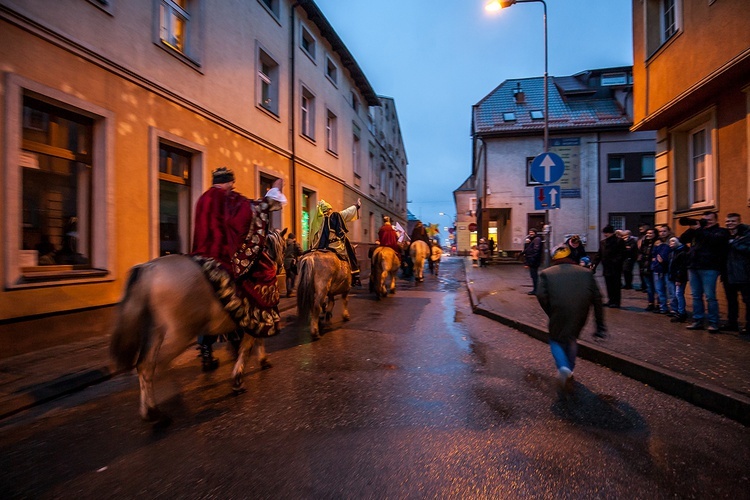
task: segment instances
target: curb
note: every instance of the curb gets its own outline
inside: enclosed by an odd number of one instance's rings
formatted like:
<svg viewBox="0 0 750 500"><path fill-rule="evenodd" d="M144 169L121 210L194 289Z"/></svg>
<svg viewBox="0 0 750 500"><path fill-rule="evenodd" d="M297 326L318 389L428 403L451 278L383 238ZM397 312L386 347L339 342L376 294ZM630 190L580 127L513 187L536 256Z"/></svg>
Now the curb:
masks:
<svg viewBox="0 0 750 500"><path fill-rule="evenodd" d="M750 425L750 399L725 389L668 370L601 347L584 340L579 340L578 357L593 362L650 386L664 393L684 400L694 405L725 416L746 425ZM518 321L481 307L471 284L467 278L466 282L472 311L476 314L481 315L515 329L547 344L549 333L539 328Z"/></svg>

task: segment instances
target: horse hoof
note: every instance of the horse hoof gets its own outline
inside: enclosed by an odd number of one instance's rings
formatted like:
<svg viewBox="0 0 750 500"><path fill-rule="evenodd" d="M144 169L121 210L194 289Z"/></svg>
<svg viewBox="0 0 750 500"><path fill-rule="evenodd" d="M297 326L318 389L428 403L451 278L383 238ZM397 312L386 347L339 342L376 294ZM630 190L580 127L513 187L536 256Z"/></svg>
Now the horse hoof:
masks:
<svg viewBox="0 0 750 500"><path fill-rule="evenodd" d="M233 393L234 395L238 395L243 393L246 392L246 391L243 379L241 375L235 377L234 383L232 387Z"/></svg>
<svg viewBox="0 0 750 500"><path fill-rule="evenodd" d="M325 316L325 321L330 321L332 317L332 313L326 313Z"/></svg>
<svg viewBox="0 0 750 500"><path fill-rule="evenodd" d="M348 315L344 315L343 317L343 321L348 321L350 320L350 316Z"/></svg>
<svg viewBox="0 0 750 500"><path fill-rule="evenodd" d="M321 338L319 334L317 333L312 333L311 336L311 341L317 341Z"/></svg>
<svg viewBox="0 0 750 500"><path fill-rule="evenodd" d="M273 366L271 362L266 359L264 359L260 361L260 366L261 370L265 370L271 368Z"/></svg>
<svg viewBox="0 0 750 500"><path fill-rule="evenodd" d="M153 422L158 421L164 418L164 414L156 408L148 408L145 413L146 414L141 414L142 419L146 422Z"/></svg>
<svg viewBox="0 0 750 500"><path fill-rule="evenodd" d="M233 386L232 389L232 394L236 396L243 394L246 392L246 388L244 386L238 387Z"/></svg>

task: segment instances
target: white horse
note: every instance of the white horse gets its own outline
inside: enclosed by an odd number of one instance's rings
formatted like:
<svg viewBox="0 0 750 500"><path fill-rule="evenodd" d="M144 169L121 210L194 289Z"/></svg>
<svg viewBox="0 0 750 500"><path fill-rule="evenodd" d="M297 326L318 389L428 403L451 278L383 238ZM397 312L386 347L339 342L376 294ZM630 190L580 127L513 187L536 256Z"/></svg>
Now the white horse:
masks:
<svg viewBox="0 0 750 500"><path fill-rule="evenodd" d="M423 272L425 259L429 257L430 253L430 247L423 240L416 240L411 243L409 251L413 262L413 270L416 282L420 282L424 281Z"/></svg>
<svg viewBox="0 0 750 500"><path fill-rule="evenodd" d="M316 250L303 255L298 263L299 279L297 290L298 319L302 325L308 323L312 340L319 340L320 320L321 311L325 313L325 321L331 320L336 295L341 295L343 303L343 318L346 322L350 319L348 308L348 294L350 290L352 281L349 263L339 258L335 252L320 250Z"/></svg>
<svg viewBox="0 0 750 500"><path fill-rule="evenodd" d="M397 254L391 247L380 247L376 248L373 254L372 261L372 274L371 279L373 280L375 293L377 298L386 297L389 292L395 295L396 289L396 281L397 273L400 267L400 262ZM387 284L390 278L390 285Z"/></svg>
<svg viewBox="0 0 750 500"><path fill-rule="evenodd" d="M110 352L120 368L137 368L140 387L140 416L149 422L163 417L156 404L153 387L154 375L157 367L165 367L177 356L186 350L201 335L217 335L232 333L238 327L225 309L199 264L187 255L169 255L132 267L119 310L119 315L111 341ZM255 345L261 369L270 367L262 338L257 338L245 333L242 338L237 359L232 371L233 389L238 392L243 389L243 374L246 361ZM284 232L270 231L266 238L265 250L279 269L283 262Z"/></svg>

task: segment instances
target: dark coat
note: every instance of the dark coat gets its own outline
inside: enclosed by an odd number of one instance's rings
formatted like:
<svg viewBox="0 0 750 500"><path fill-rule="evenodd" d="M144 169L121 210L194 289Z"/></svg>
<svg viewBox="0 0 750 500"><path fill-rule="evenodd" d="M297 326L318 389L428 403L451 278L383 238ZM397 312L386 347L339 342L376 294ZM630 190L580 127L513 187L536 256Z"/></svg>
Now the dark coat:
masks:
<svg viewBox="0 0 750 500"><path fill-rule="evenodd" d="M688 228L679 238L681 242L691 245L689 253L689 269L704 270L723 270L727 254L728 247L729 233L725 228L715 225L709 228Z"/></svg>
<svg viewBox="0 0 750 500"><path fill-rule="evenodd" d="M563 343L573 339L577 339L588 318L589 308L593 305L597 327L604 329L604 319L601 294L592 272L586 268L579 266L568 260L564 263L556 263L542 271L539 275L536 296L542 308L549 317L549 327L550 339Z"/></svg>
<svg viewBox="0 0 750 500"><path fill-rule="evenodd" d="M542 255L542 242L541 237L537 235L526 244L523 251L524 259L524 264L529 267L536 268L541 265Z"/></svg>
<svg viewBox="0 0 750 500"><path fill-rule="evenodd" d="M644 274L649 275L651 274L651 256L655 240L643 237L639 242L638 247L638 255L637 259L640 271Z"/></svg>
<svg viewBox="0 0 750 500"><path fill-rule="evenodd" d="M680 245L679 247L670 250L667 263L668 271L668 280L675 283L679 283L684 286L688 280L688 248L684 245Z"/></svg>
<svg viewBox="0 0 750 500"><path fill-rule="evenodd" d="M745 284L750 283L750 227L746 225L742 224L738 226L738 234L733 238L731 238L728 246L727 263L727 277L730 284Z"/></svg>
<svg viewBox="0 0 750 500"><path fill-rule="evenodd" d="M625 242L614 234L600 241L600 247L594 262L595 267L601 263L603 267L603 276L619 276L622 271L622 266L625 256Z"/></svg>

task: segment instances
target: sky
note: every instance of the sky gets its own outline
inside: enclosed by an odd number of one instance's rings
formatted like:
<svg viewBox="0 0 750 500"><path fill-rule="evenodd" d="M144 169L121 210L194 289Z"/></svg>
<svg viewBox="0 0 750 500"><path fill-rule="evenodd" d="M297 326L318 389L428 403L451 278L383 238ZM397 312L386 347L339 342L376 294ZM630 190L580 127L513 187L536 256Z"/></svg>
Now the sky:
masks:
<svg viewBox="0 0 750 500"><path fill-rule="evenodd" d="M485 0L315 0L317 4L355 58L377 94L394 98L408 160L407 189L408 209L425 223L435 223L441 228L451 226L456 214L453 192L471 173L471 107L507 79L544 76L544 44L543 5L538 2L521 3L494 13L484 11ZM586 70L632 64L632 0L547 0L548 76L567 76Z"/></svg>

